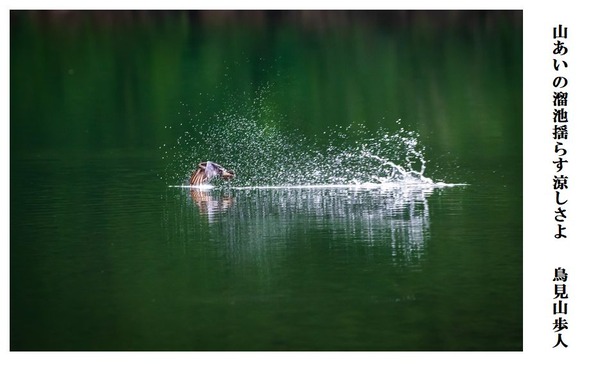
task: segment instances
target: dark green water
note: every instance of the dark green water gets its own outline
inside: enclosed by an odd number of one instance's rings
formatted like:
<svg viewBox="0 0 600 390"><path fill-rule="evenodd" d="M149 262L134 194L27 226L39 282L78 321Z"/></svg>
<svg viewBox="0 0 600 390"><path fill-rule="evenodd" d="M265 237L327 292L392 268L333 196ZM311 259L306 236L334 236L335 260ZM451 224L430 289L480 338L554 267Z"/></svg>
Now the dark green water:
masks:
<svg viewBox="0 0 600 390"><path fill-rule="evenodd" d="M11 350L522 350L522 13L492 12L256 13L57 13L11 12L11 310ZM333 183L330 174L315 183L315 172L332 170L340 151L355 151L358 144L402 166L406 145L393 138L407 132L414 134L427 160L425 176L436 182L464 183L468 186L441 187L428 185L394 188L231 188L236 186ZM179 187L199 160L211 159L237 171L235 182L202 192ZM389 172L372 159L354 154L344 178Z"/></svg>

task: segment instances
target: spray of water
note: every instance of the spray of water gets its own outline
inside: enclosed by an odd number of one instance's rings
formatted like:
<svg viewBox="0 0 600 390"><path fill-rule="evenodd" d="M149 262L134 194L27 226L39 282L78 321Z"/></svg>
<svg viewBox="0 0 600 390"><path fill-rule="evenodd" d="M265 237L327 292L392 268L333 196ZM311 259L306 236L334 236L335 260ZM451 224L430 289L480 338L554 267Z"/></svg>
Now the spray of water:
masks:
<svg viewBox="0 0 600 390"><path fill-rule="evenodd" d="M166 169L163 177L168 185L186 185L190 174L199 161L211 160L235 171L236 179L230 185L237 187L347 186L383 186L448 185L425 177L426 161L417 133L405 129L398 120L395 128L382 128L370 129L359 123L326 130L318 143L296 131L282 131L279 120L275 120L263 103L264 90L249 104L244 107L237 106L215 116L207 123L199 123L189 111L189 127L172 147L162 146Z"/></svg>

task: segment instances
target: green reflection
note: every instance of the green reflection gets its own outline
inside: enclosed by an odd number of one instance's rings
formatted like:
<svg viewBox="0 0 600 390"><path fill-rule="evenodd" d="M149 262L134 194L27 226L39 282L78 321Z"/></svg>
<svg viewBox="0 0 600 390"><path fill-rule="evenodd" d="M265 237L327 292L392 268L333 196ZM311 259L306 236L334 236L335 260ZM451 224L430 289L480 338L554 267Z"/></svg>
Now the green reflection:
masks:
<svg viewBox="0 0 600 390"><path fill-rule="evenodd" d="M399 118L423 132L435 152L451 152L478 160L520 155L522 102L522 37L520 12L344 12L320 13L220 12L198 13L172 12L11 12L11 114L13 150L34 146L90 149L100 147L153 147L174 141L180 133L166 126L181 124L180 103L197 104L200 121L209 121L213 115L235 105L236 100L269 85L265 103L277 116L285 116L287 126L317 138L326 128L353 123L390 127ZM482 157L477 149L487 150Z"/></svg>

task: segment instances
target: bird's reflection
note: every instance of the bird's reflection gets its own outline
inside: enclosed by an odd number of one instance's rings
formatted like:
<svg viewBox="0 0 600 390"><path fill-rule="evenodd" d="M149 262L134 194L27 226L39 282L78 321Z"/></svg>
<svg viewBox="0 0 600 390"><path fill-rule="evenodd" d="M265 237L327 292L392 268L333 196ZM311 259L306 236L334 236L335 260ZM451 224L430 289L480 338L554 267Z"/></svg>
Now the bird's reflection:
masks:
<svg viewBox="0 0 600 390"><path fill-rule="evenodd" d="M321 242L325 237L333 250L344 255L358 248L367 256L384 256L392 261L406 264L417 265L423 260L430 234L429 196L434 192L434 188L408 188L388 190L374 189L266 189L222 191L191 188L188 199L199 213L190 213L190 208L183 208L175 215L167 215L168 219L176 217L175 223L182 227L177 232L188 232L183 240L184 245L198 241L198 231L215 238L220 251L226 251L230 257L258 260L272 261L292 250L302 251L307 242Z"/></svg>
<svg viewBox="0 0 600 390"><path fill-rule="evenodd" d="M222 213L229 209L233 205L234 199L231 195L222 193L214 194L210 191L194 188L190 188L190 194L192 199L197 206L201 215L207 216L209 222L213 222L217 214Z"/></svg>

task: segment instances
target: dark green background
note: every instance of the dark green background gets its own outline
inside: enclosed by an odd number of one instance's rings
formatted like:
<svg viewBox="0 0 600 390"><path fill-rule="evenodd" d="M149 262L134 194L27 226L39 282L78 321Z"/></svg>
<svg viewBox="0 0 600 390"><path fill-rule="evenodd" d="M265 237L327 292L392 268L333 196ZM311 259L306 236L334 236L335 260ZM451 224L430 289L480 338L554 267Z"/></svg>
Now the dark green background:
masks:
<svg viewBox="0 0 600 390"><path fill-rule="evenodd" d="M11 16L10 102L11 126L11 350L522 350L522 11L241 12L54 12L12 11ZM211 158L236 169L240 182L248 183L247 135L263 128L290 146L292 156L302 156L306 149L363 141L366 129L398 132L397 121L417 134L428 159L426 177L469 186L429 190L403 196L402 192L303 190L296 191L216 190L211 196L214 214L197 207L188 190L168 187L182 183L196 161ZM198 134L210 130L210 139Z"/></svg>

